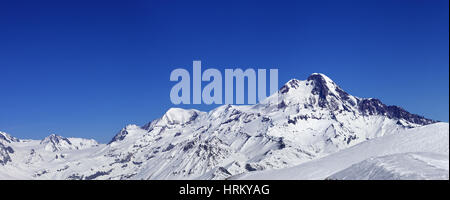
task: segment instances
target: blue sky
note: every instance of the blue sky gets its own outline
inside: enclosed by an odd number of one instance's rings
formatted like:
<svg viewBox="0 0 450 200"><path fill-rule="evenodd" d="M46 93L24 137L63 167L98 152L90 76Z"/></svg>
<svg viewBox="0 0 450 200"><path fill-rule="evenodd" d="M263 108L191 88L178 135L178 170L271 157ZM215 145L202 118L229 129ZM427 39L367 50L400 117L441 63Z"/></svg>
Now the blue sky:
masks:
<svg viewBox="0 0 450 200"><path fill-rule="evenodd" d="M305 79L313 72L325 73L350 94L362 97L375 97L390 105L398 105L413 113L441 121L449 121L449 0L329 1L248 1L244 2L234 1L112 1L0 1L0 129L17 137L40 139L54 132L64 136L93 138L103 142L110 140L121 128L130 123L142 125L162 115L172 105L169 96L170 90L174 83L169 81L170 71L180 67L191 70L193 60L202 60L203 68L279 68L279 86L292 78ZM208 111L214 106L182 106Z"/></svg>

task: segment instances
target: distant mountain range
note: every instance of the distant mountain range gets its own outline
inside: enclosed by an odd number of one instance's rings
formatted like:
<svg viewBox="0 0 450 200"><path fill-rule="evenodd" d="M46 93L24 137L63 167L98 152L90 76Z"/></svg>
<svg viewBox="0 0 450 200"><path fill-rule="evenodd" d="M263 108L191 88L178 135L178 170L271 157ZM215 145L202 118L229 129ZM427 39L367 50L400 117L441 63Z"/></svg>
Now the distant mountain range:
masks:
<svg viewBox="0 0 450 200"><path fill-rule="evenodd" d="M74 138L66 138L52 134L41 141L18 139L0 131L0 179L194 179L263 178L274 179L278 172L283 175L277 178L322 179L388 179L392 178L407 179L436 179L448 177L448 142L449 128L448 123L439 122L410 113L398 106L389 106L374 98L361 98L348 94L329 78L323 74L315 73L303 81L293 79L282 86L278 93L255 105L238 106L224 105L208 112L171 108L161 118L154 120L143 126L129 125L124 128L107 144L99 144L93 140ZM396 167L414 163L419 157L429 161L433 159L438 163L447 163L447 169L436 168L437 176L402 176L379 169L379 163L390 163ZM405 146L401 138L411 132L415 134L425 134L430 137L410 137L413 141L405 144L418 147L428 139L436 142L440 149L406 147L402 150L369 154L365 151L379 152L384 148L383 144ZM300 176L303 166L329 158L325 164L338 166L316 176L308 176L304 173L314 174L314 170L306 171ZM364 168L383 171L380 176L366 176ZM410 149L421 152L414 154L390 155L400 153L408 153ZM341 156L342 161L330 159L335 155ZM433 167L426 166L420 169L433 171ZM376 147L369 145L373 141L378 141ZM395 160L406 160L399 164ZM270 98L280 98L275 102ZM314 165L318 172L322 169ZM358 159L351 159L358 155Z"/></svg>

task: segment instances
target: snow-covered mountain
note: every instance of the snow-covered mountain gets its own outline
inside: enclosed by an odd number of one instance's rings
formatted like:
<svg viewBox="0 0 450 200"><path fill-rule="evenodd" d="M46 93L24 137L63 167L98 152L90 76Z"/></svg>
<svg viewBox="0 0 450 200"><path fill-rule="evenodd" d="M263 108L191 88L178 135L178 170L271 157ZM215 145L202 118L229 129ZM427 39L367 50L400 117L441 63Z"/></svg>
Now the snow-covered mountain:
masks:
<svg viewBox="0 0 450 200"><path fill-rule="evenodd" d="M99 145L98 144L95 140L90 139L76 138L66 138L55 134L51 134L45 138L39 144L44 145L44 149L48 151L56 152L56 151L80 149L89 148L95 146Z"/></svg>
<svg viewBox="0 0 450 200"><path fill-rule="evenodd" d="M81 139L66 139L56 135L52 135L41 141L25 140L11 141L8 145L15 152L4 154L9 156L8 162L0 167L0 179L4 172L11 172L4 178L75 179L223 179L250 172L285 168L313 161L348 148L365 141L375 138L397 134L406 130L435 123L435 121L410 113L397 106L387 106L377 99L356 97L347 93L329 78L322 74L314 73L306 81L291 80L280 89L278 95L273 95L256 105L246 106L223 105L209 112L171 108L161 118L154 120L143 126L129 125L123 128L107 145Z"/></svg>
<svg viewBox="0 0 450 200"><path fill-rule="evenodd" d="M0 143L4 143L19 142L20 140L6 133L0 131Z"/></svg>

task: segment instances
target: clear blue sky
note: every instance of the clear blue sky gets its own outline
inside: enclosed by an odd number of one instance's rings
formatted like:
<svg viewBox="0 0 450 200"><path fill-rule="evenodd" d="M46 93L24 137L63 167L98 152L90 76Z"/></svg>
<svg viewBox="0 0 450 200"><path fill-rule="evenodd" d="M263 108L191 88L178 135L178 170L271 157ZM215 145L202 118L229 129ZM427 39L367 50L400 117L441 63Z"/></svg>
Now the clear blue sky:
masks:
<svg viewBox="0 0 450 200"><path fill-rule="evenodd" d="M174 83L169 81L170 70L180 67L191 69L193 60L202 60L204 68L279 68L279 86L292 78L305 79L313 72L320 72L328 75L344 89L355 96L380 98L385 104L398 105L412 112L437 120L448 121L449 117L449 0L416 0L321 1L273 2L205 1L201 2L173 1L17 1L1 0L0 5L0 130L8 132L17 137L40 139L53 132L65 136L93 138L105 143L124 126L131 123L142 125L160 116L172 105L168 94ZM209 110L212 106L183 106Z"/></svg>

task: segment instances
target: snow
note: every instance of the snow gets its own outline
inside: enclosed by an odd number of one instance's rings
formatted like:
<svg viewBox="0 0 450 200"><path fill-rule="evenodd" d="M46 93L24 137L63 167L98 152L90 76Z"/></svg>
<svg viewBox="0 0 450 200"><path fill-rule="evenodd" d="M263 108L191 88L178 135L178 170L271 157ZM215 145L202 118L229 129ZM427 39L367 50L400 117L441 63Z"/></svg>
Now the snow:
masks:
<svg viewBox="0 0 450 200"><path fill-rule="evenodd" d="M77 138L73 138L72 136L71 138L67 138L72 144L73 145L75 149L87 149L93 147L95 147L99 145L99 143L93 139Z"/></svg>
<svg viewBox="0 0 450 200"><path fill-rule="evenodd" d="M182 124L186 123L190 121L197 116L200 112L200 111L193 109L187 110L179 108L170 108L161 119L162 122L168 124Z"/></svg>
<svg viewBox="0 0 450 200"><path fill-rule="evenodd" d="M6 134L8 133L2 132L0 130L0 143L7 143L16 142L20 140L16 138L11 136L12 135Z"/></svg>
<svg viewBox="0 0 450 200"><path fill-rule="evenodd" d="M274 170L252 173L234 177L238 179L323 179L349 167L354 164L358 163L370 158L401 153L416 152L423 152L434 153L446 156L448 164L449 150L449 123L438 123L402 131L396 134L388 135L370 140L340 151L322 158L289 168L278 170Z"/></svg>
<svg viewBox="0 0 450 200"><path fill-rule="evenodd" d="M449 180L449 156L440 154L419 152L421 153L403 153L371 158L364 160L330 176L326 179L355 180Z"/></svg>
<svg viewBox="0 0 450 200"><path fill-rule="evenodd" d="M0 142L6 146L1 149L0 159L12 158L5 164L0 166L0 179L215 179L240 178L323 179L349 167L370 158L388 155L421 149L448 156L448 124L442 123L423 127L419 124L406 122L398 123L401 119L390 118L384 115L369 115L361 112L356 103L362 99L349 95L345 100L341 98L342 91L333 81L321 74L326 83L323 89L329 90L329 94L325 98L327 105L319 105L319 95L312 92L318 84L311 80L301 81L294 79L288 82L279 92L279 96L274 95L256 105L244 106L224 105L208 112L202 112L191 109L171 108L160 118L154 120L143 126L135 125L128 125L117 133L109 144L99 144L93 140L78 138L65 138L61 136L51 135L42 141L10 139L6 142L0 135ZM280 101L270 101L270 98L279 98ZM11 147L13 154L6 150ZM416 129L407 129L410 127L421 127Z"/></svg>

